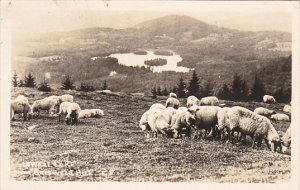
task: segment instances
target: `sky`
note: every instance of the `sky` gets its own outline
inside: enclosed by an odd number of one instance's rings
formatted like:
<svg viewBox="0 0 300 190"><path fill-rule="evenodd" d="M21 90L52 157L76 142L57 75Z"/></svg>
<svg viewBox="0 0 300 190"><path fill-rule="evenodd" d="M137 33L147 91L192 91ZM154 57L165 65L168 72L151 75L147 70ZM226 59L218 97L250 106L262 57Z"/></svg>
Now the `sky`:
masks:
<svg viewBox="0 0 300 190"><path fill-rule="evenodd" d="M12 29L14 33L40 33L56 31L67 31L76 29L96 27L127 28L148 20L172 14L184 15L193 17L207 23L223 27L244 30L256 31L269 30L278 30L292 32L291 11L294 10L292 2L250 2L246 1L242 2L194 2L182 1L178 2L172 1L135 1L91 0L76 1L72 0L66 0L62 1L56 0L35 1L19 0L20 1L4 2L1 7L4 18L12 20Z"/></svg>

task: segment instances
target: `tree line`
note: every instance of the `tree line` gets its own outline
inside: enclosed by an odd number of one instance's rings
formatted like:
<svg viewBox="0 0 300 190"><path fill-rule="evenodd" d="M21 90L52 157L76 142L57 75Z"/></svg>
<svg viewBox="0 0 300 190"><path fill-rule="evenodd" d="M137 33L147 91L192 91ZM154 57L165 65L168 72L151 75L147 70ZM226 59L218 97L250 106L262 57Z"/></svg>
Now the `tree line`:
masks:
<svg viewBox="0 0 300 190"><path fill-rule="evenodd" d="M37 88L39 91L48 92L52 90L46 79L38 85L37 84L34 76L30 73L26 76L25 76L23 80L22 79L18 81L18 77L16 73L13 76L12 83L13 87L20 87ZM90 91L94 91L97 89L92 85L91 85L86 82L81 82L79 88L76 88L72 79L68 74L63 80L61 83L61 89L64 90L72 90L76 89L79 91L83 91L87 92ZM108 86L106 80L105 80L102 85L101 90L107 90Z"/></svg>
<svg viewBox="0 0 300 190"><path fill-rule="evenodd" d="M151 89L152 97L156 98L158 96L167 96L171 92L176 93L179 98L185 98L189 96L195 96L199 99L203 97L215 95L216 96L221 99L227 100L238 101L262 101L262 99L265 94L269 94L274 96L278 102L291 102L291 87L281 87L272 92L267 91L263 82L256 74L253 81L251 86L244 80L242 76L235 74L232 79L231 83L227 84L223 84L221 88L214 95L212 86L209 82L203 83L198 76L194 69L191 79L187 82L183 81L182 75L179 79L179 82L172 88L168 92L166 87L162 91L160 86L155 86Z"/></svg>

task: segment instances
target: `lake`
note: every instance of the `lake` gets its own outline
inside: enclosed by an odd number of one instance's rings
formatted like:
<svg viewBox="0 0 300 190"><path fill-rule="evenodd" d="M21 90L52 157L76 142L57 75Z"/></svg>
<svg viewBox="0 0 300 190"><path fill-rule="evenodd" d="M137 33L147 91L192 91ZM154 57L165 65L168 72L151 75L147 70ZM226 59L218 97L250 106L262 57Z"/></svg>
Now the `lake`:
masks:
<svg viewBox="0 0 300 190"><path fill-rule="evenodd" d="M153 72L158 73L165 71L185 72L189 72L190 70L189 68L180 66L177 65L178 62L182 61L182 57L179 56L181 55L174 54L171 56L155 55L153 51L147 51L147 55L137 55L133 53L122 53L112 54L107 57L113 57L118 59L119 64L127 66L137 66L141 67L143 66L148 67L144 63L145 60L148 60L160 58L168 60L166 65L158 66L151 66L152 69L153 67ZM96 57L92 58L94 60L95 58Z"/></svg>

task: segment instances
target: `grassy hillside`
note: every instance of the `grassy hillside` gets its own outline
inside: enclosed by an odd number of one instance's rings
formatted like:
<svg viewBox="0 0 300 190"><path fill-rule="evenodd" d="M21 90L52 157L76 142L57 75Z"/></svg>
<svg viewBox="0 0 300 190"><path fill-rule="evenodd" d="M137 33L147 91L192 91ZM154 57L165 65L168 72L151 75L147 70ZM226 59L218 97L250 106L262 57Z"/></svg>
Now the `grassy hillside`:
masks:
<svg viewBox="0 0 300 190"><path fill-rule="evenodd" d="M57 91L50 93L42 93L31 89L21 88L12 88L12 98L24 93L29 98L29 102L54 94L58 95L68 93L74 94L76 102L84 109L91 108L99 108L104 110L106 116L99 119L86 119L80 122L75 131L73 126L67 126L64 122L58 123L57 117L52 117L43 112L40 118L25 122L18 120L11 122L10 146L11 156L11 180L33 180L38 181L42 180L61 181L125 181L186 182L228 182L277 183L290 181L291 173L291 156L267 151L264 143L260 149L252 149L249 138L246 145L231 144L218 141L211 141L203 139L197 140L185 138L179 139L169 139L160 137L156 139L147 139L138 127L138 122L142 114L154 103L160 102L164 103L167 97L159 99L153 99L146 96L135 96L127 95L119 96L103 95L96 92L88 93ZM239 102L221 101L229 106L240 105L252 110L256 107L263 106L281 113L284 105L280 104L271 105L255 102ZM277 131L285 132L291 122L272 122ZM29 162L50 162L50 166L41 166L31 167L25 164ZM71 166L56 167L52 165L55 160L57 163L70 162ZM70 175L65 172L86 172L86 175ZM38 125L34 130L27 130L28 126ZM185 99L180 99L182 105L186 104ZM49 173L38 173L43 171Z"/></svg>

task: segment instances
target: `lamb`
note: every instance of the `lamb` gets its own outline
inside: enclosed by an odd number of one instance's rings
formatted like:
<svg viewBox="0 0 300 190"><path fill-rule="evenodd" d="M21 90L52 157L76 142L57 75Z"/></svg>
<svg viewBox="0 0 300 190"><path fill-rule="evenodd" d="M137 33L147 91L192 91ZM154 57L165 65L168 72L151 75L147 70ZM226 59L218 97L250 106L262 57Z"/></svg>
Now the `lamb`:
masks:
<svg viewBox="0 0 300 190"><path fill-rule="evenodd" d="M83 109L85 110L81 110L79 113L78 119L89 118L99 118L103 116L104 116L104 114L103 110L99 109Z"/></svg>
<svg viewBox="0 0 300 190"><path fill-rule="evenodd" d="M218 98L214 96L207 96L209 97L205 97L201 98L200 103L200 105L209 105L213 106L218 104L219 102Z"/></svg>
<svg viewBox="0 0 300 190"><path fill-rule="evenodd" d="M23 114L23 119L25 122L28 118L29 121L31 119L33 114L32 109L28 102L24 102L24 99L16 99L11 101L11 120L14 120L14 116L16 113L21 114Z"/></svg>
<svg viewBox="0 0 300 190"><path fill-rule="evenodd" d="M216 106L197 106L195 105L191 107L188 110L190 113L195 114L196 125L197 133L198 135L199 130L205 129L206 133L205 134L205 138L206 136L208 131L210 131L208 137L212 137L215 135L216 129L216 125L218 124L218 120L217 116L218 112L220 109L220 107Z"/></svg>
<svg viewBox="0 0 300 190"><path fill-rule="evenodd" d="M254 149L256 141L260 147L262 139L264 139L267 145L267 147L273 151L276 151L276 148L280 146L280 141L279 136L277 132L271 123L269 119L263 116L257 114L245 108L239 106L235 106L228 110L227 115L227 116L229 120L229 129L232 133L234 130L239 131L246 135L248 135L252 137L252 146Z"/></svg>
<svg viewBox="0 0 300 190"><path fill-rule="evenodd" d="M175 94L176 93L170 92L169 97L177 98L177 95Z"/></svg>
<svg viewBox="0 0 300 190"><path fill-rule="evenodd" d="M276 103L276 101L274 97L270 95L264 95L263 98L263 102L268 103Z"/></svg>
<svg viewBox="0 0 300 190"><path fill-rule="evenodd" d="M187 99L187 106L188 108L194 105L200 105L200 101L197 97L193 96L189 96Z"/></svg>
<svg viewBox="0 0 300 190"><path fill-rule="evenodd" d="M289 105L285 105L283 109L284 112L291 114L291 106Z"/></svg>
<svg viewBox="0 0 300 190"><path fill-rule="evenodd" d="M191 135L191 126L195 124L195 114L190 113L186 107L181 107L176 111L175 115L173 115L171 123L171 128L173 133L173 137L176 138L182 137L183 130L185 129L185 136L190 137Z"/></svg>
<svg viewBox="0 0 300 190"><path fill-rule="evenodd" d="M273 114L272 116L271 114L271 119L279 121L289 121L289 116L285 114Z"/></svg>
<svg viewBox="0 0 300 190"><path fill-rule="evenodd" d="M166 102L166 107L174 107L172 108L178 109L178 108L180 105L180 103L178 99L171 97L167 99Z"/></svg>
<svg viewBox="0 0 300 190"><path fill-rule="evenodd" d="M281 139L282 147L282 153L286 153L288 148L290 147L291 143L291 126L289 126L289 127L284 135Z"/></svg>
<svg viewBox="0 0 300 190"><path fill-rule="evenodd" d="M43 99L34 101L34 102L32 106L32 111L34 112L38 112L38 115L40 115L40 110L47 110L51 115L58 109L54 109L59 106L59 100L57 98L53 97L49 96L51 97L47 97Z"/></svg>
<svg viewBox="0 0 300 190"><path fill-rule="evenodd" d="M61 115L65 115L65 120L68 125L71 123L72 124L77 124L78 120L78 117L81 110L79 105L76 103L66 102L64 102L60 104L58 116L58 120L60 123Z"/></svg>
<svg viewBox="0 0 300 190"><path fill-rule="evenodd" d="M259 107L255 109L254 112L255 113L256 113L260 115L269 117L270 116L273 114L276 114L276 112L268 109L267 108Z"/></svg>

